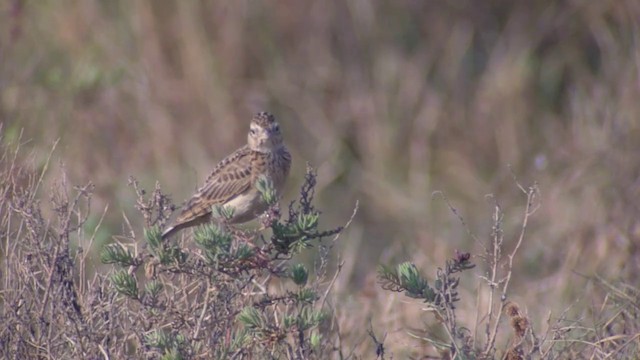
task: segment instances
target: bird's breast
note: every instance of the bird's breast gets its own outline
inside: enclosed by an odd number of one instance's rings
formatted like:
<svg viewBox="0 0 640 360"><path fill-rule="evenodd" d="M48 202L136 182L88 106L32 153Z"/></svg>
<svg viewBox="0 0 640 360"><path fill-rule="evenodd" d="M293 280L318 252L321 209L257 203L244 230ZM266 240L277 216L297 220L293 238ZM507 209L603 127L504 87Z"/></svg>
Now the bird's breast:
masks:
<svg viewBox="0 0 640 360"><path fill-rule="evenodd" d="M261 193L257 189L253 188L248 191L239 195L227 202L227 203L223 206L233 208L233 216L230 223L243 223L252 220L267 210L267 204L263 201Z"/></svg>
<svg viewBox="0 0 640 360"><path fill-rule="evenodd" d="M291 158L288 152L285 148L282 148L281 151L274 153L271 159L271 167L270 165L271 172L270 176L276 190L278 194L281 194L283 188L289 173L290 166L291 162Z"/></svg>

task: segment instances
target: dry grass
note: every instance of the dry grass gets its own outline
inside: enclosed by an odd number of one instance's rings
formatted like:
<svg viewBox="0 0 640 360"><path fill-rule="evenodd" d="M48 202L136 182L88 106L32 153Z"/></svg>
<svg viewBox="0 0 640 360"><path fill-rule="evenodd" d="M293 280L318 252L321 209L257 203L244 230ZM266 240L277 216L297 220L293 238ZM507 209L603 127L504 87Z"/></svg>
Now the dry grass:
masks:
<svg viewBox="0 0 640 360"><path fill-rule="evenodd" d="M3 245L1 276L0 354L3 358L152 359L244 359L259 358L322 359L341 352L334 344L339 335L334 313L327 299L339 271L329 274L330 254L342 229L318 230L318 213L313 204L316 174L308 170L298 201L290 205L286 215L282 216L271 188L271 208L263 219L263 225L271 230L270 238L257 231L208 226L198 229L187 243L198 247L183 245L187 237L177 242L161 240L161 229L174 207L158 185L150 194L142 189L137 181L131 180L136 199L136 206L146 226L142 235L132 227L100 251L100 262L115 266L112 270L87 277L87 254L93 251L95 235L83 231L91 210L92 185L70 188L63 173L48 202L52 207L52 217L44 215L41 199L35 195L42 184L42 176L16 163L19 146L13 151L5 150L0 157L3 199L0 203ZM293 257L314 245L320 250L311 267L299 262ZM333 237L330 242L319 240Z"/></svg>
<svg viewBox="0 0 640 360"><path fill-rule="evenodd" d="M99 249L130 228L140 232L145 223L134 209L136 197L126 183L134 174L144 188L153 188L157 178L177 203L189 195L216 161L243 141L249 117L258 110L269 110L279 117L294 156L293 178L284 200L295 199L307 160L318 168L318 200L324 224L343 224L357 198L361 209L341 242L340 259L345 262L333 287L343 346L362 356L372 356L375 345L367 331L369 320L379 341L386 332L386 355L401 358L441 354L428 342L408 336L408 330L437 330L438 322L399 295L385 292L376 285L375 266L412 260L425 274L434 274L456 250L473 253L477 268L461 277L457 319L474 333L482 334L491 302L489 285L494 265L484 253L495 241L496 205L500 204L504 254L511 254L518 242L526 203L511 173L517 174L525 189L537 181L540 207L527 223L524 241L513 259L507 297L540 340L555 341L552 356L621 357L639 347L633 320L640 267L640 156L640 86L640 7L636 1L461 1L446 3L404 1L280 3L184 1L34 2L10 0L0 5L0 113L4 151L2 192L3 290L17 289L22 275L40 277L28 285L45 302L32 304L36 320L42 307L56 321L72 316L74 305L51 305L51 278L64 279L73 268L77 297L84 300L107 270L99 264ZM495 357L516 356L514 318L503 314L497 332ZM70 236L46 243L37 238L66 231ZM71 245L66 266L51 264L53 254L60 258ZM2 311L5 315L21 304L8 303L3 291ZM500 279L509 260L496 264Z"/></svg>

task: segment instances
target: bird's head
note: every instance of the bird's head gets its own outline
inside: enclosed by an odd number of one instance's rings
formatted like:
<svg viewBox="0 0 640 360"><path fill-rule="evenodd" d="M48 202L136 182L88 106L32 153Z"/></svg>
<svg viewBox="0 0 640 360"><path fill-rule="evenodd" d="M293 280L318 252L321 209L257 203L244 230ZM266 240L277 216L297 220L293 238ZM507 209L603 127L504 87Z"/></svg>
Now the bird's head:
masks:
<svg viewBox="0 0 640 360"><path fill-rule="evenodd" d="M251 122L248 137L248 145L252 150L262 152L268 152L276 150L283 145L283 140L279 125L272 114L265 112L260 112L254 116Z"/></svg>

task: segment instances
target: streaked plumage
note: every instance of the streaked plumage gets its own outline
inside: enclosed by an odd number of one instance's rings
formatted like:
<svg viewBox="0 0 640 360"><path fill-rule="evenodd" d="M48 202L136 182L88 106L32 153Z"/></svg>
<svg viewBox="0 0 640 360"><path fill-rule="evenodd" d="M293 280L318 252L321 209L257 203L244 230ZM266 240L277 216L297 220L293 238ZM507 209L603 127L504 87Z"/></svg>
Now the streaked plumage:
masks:
<svg viewBox="0 0 640 360"><path fill-rule="evenodd" d="M291 166L291 156L283 142L278 123L270 113L262 112L254 116L251 123L248 138L248 144L240 148L217 164L207 178L204 184L191 199L187 201L178 217L173 224L164 231L162 237L165 238L184 228L201 224L211 220L212 207L216 205L234 208L233 216L230 223L241 223L249 221L257 217L265 211L267 207L255 185L258 178L263 175L270 179L279 195L282 191Z"/></svg>

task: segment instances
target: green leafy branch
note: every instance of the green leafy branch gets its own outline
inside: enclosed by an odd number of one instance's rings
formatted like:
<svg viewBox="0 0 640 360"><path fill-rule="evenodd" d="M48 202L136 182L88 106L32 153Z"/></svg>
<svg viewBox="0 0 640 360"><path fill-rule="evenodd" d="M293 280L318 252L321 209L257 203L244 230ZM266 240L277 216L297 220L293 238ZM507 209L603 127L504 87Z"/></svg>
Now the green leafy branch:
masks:
<svg viewBox="0 0 640 360"><path fill-rule="evenodd" d="M378 281L383 289L396 292L404 292L406 296L417 299L422 299L437 316L449 336L450 344L448 345L440 340L428 339L430 343L446 351L452 350L456 354L464 354L469 353L469 345L470 341L467 329L459 328L456 322L455 304L460 298L457 290L460 278L456 274L476 267L470 260L470 254L456 251L454 258L446 261L444 269L438 268L435 279L431 285L414 264L410 262L401 263L395 267L385 266L380 266L378 270Z"/></svg>

